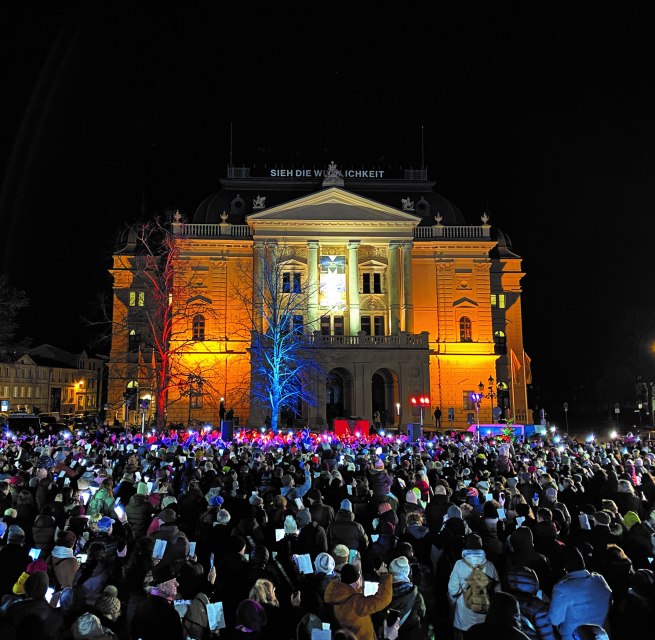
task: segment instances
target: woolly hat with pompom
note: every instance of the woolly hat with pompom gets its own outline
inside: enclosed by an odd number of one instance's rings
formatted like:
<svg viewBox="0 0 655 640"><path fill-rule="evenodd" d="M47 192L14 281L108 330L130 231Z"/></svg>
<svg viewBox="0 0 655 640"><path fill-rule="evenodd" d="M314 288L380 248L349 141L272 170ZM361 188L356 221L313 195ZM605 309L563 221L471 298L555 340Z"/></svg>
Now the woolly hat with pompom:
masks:
<svg viewBox="0 0 655 640"><path fill-rule="evenodd" d="M332 556L324 552L320 552L316 557L314 564L316 571L324 574L329 575L333 573L335 568L335 560Z"/></svg>
<svg viewBox="0 0 655 640"><path fill-rule="evenodd" d="M225 509L220 509L216 515L216 521L218 524L225 525L229 523L231 519L230 513Z"/></svg>
<svg viewBox="0 0 655 640"><path fill-rule="evenodd" d="M284 531L285 535L290 534L297 534L298 528L296 521L292 515L286 515L284 523Z"/></svg>
<svg viewBox="0 0 655 640"><path fill-rule="evenodd" d="M638 514L633 511L628 511L625 515L623 519L623 523L627 529L631 529L635 524L640 524L641 520Z"/></svg>
<svg viewBox="0 0 655 640"><path fill-rule="evenodd" d="M118 589L112 585L107 585L104 589L102 593L97 599L95 603L95 607L99 613L109 618L114 616L118 617L120 615L121 603L118 597Z"/></svg>
<svg viewBox="0 0 655 640"><path fill-rule="evenodd" d="M104 633L100 619L96 615L89 613L84 613L75 620L71 627L71 632L74 640L99 640L107 637Z"/></svg>
<svg viewBox="0 0 655 640"><path fill-rule="evenodd" d="M393 582L401 582L409 580L410 570L410 565L408 559L404 556L400 556L391 561L389 568L389 573L391 573L393 577Z"/></svg>

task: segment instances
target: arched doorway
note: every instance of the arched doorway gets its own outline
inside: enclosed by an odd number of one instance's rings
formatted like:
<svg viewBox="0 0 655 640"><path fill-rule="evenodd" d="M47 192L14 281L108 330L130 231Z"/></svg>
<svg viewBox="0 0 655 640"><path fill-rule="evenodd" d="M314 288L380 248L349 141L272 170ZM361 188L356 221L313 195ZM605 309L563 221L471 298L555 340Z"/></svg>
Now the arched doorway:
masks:
<svg viewBox="0 0 655 640"><path fill-rule="evenodd" d="M380 411L382 428L387 428L393 426L396 421L396 403L400 401L399 395L398 374L390 369L379 369L373 373L371 381L371 415L375 416L376 411Z"/></svg>
<svg viewBox="0 0 655 640"><path fill-rule="evenodd" d="M352 413L353 401L352 403L353 381L352 375L347 369L341 368L335 368L329 372L326 382L326 419L328 427L332 429L333 419L342 417L347 419Z"/></svg>

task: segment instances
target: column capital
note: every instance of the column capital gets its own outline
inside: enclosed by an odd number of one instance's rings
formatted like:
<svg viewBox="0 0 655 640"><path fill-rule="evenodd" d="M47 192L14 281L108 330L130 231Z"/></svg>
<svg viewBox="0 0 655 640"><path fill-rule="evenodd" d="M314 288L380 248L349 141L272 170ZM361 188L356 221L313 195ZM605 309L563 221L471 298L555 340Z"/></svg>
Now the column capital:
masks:
<svg viewBox="0 0 655 640"><path fill-rule="evenodd" d="M402 241L392 240L393 241L389 241L388 246L392 249L398 249L403 243Z"/></svg>
<svg viewBox="0 0 655 640"><path fill-rule="evenodd" d="M320 244L319 241L315 240L308 240L307 243L308 248L311 249L318 249Z"/></svg>
<svg viewBox="0 0 655 640"><path fill-rule="evenodd" d="M362 241L358 240L350 240L347 244L348 249L350 250L354 250L358 249Z"/></svg>

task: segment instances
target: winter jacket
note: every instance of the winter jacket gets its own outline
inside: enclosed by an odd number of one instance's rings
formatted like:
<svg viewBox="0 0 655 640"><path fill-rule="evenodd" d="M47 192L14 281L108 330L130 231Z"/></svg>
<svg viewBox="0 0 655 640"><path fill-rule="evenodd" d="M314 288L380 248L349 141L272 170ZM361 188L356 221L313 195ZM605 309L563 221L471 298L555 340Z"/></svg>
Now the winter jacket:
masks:
<svg viewBox="0 0 655 640"><path fill-rule="evenodd" d="M473 625L467 633L467 640L528 640L528 636L522 630L519 607L515 598L510 594L501 592L493 598L488 613L484 622Z"/></svg>
<svg viewBox="0 0 655 640"><path fill-rule="evenodd" d="M114 505L115 499L110 490L103 488L99 488L96 492L89 500L87 506L85 515L88 517L99 514L114 517Z"/></svg>
<svg viewBox="0 0 655 640"><path fill-rule="evenodd" d="M65 621L60 609L53 608L44 598L26 598L14 602L7 610L7 620L17 632L20 628L22 622L28 618L34 618L33 625L38 619L39 638L46 640L56 640L61 637L65 630ZM3 633L4 637L12 637L14 633L7 633L8 629L3 629Z"/></svg>
<svg viewBox="0 0 655 640"><path fill-rule="evenodd" d="M426 507L425 512L425 516L426 524L430 530L431 534L434 536L440 531L443 524L443 518L452 504L447 495L435 494Z"/></svg>
<svg viewBox="0 0 655 640"><path fill-rule="evenodd" d="M466 563L465 559L470 565L479 566L493 580L492 587L490 583L489 592L493 589L497 591L500 587L500 577L494 565L487 560L483 550L475 550L465 549L462 553L462 559L457 560L449 578L448 587L448 593L454 608L454 616L453 623L454 627L460 630L467 630L474 625L484 621L485 615L473 611L467 607L462 594L467 586L466 580L473 571Z"/></svg>
<svg viewBox="0 0 655 640"><path fill-rule="evenodd" d="M325 529L321 526L314 522L310 522L301 528L298 535L297 548L298 553L303 554L309 553L313 563L319 553L328 551L327 535Z"/></svg>
<svg viewBox="0 0 655 640"><path fill-rule="evenodd" d="M164 540L167 542L163 557L161 561L162 564L172 564L178 567L185 563L189 553L189 541L186 535L174 524L169 524L163 523L159 529L150 535L155 541L159 539Z"/></svg>
<svg viewBox="0 0 655 640"><path fill-rule="evenodd" d="M56 522L53 516L43 514L39 514L36 518L32 528L32 539L34 547L44 550L43 556L46 558L54 546L56 526Z"/></svg>
<svg viewBox="0 0 655 640"><path fill-rule="evenodd" d="M596 624L604 627L607 618L612 597L611 590L604 578L600 574L592 573L586 570L571 571L554 586L549 611L552 624L558 629L562 640L572 640L572 633L579 624Z"/></svg>
<svg viewBox="0 0 655 640"><path fill-rule="evenodd" d="M152 520L155 510L146 495L135 494L130 499L125 508L127 518L131 525L135 539L138 539L146 535L149 526Z"/></svg>
<svg viewBox="0 0 655 640"><path fill-rule="evenodd" d="M507 556L504 571L505 575L512 567L522 566L526 566L534 570L538 576L540 587L546 594L550 595L553 583L551 566L547 557L535 551L534 547L532 530L529 527L521 526L512 533L508 539L509 545L512 550Z"/></svg>
<svg viewBox="0 0 655 640"><path fill-rule="evenodd" d="M334 509L330 506L320 501L315 501L309 508L313 520L327 530L328 527L334 519L335 515Z"/></svg>
<svg viewBox="0 0 655 640"><path fill-rule="evenodd" d="M377 593L370 596L364 596L362 592L338 580L331 581L325 589L325 603L333 605L334 617L339 625L354 633L357 640L376 640L376 636L371 618L371 614L381 611L389 605L392 599L392 574L384 574L381 579Z"/></svg>
<svg viewBox="0 0 655 640"><path fill-rule="evenodd" d="M389 607L399 611L401 621L408 612L410 613L403 622L400 627L398 636L399 640L423 640L425 636L422 624L426 616L426 607L424 599L417 586L408 581L402 581L400 582L394 582L392 586L392 600Z"/></svg>
<svg viewBox="0 0 655 640"><path fill-rule="evenodd" d="M327 532L329 548L332 549L338 544L343 544L350 549L355 549L363 553L368 545L368 537L361 524L354 520L354 515L350 510L339 509L336 514L334 520L328 528Z"/></svg>
<svg viewBox="0 0 655 640"><path fill-rule="evenodd" d="M506 577L508 592L515 596L519 602L522 621L522 631L532 640L555 640L556 636L550 619L549 606L546 602L536 596L540 586L535 571L527 567L514 567L508 573Z"/></svg>
<svg viewBox="0 0 655 640"><path fill-rule="evenodd" d="M393 480L385 470L370 470L369 485L374 497L380 497L388 495L390 492Z"/></svg>

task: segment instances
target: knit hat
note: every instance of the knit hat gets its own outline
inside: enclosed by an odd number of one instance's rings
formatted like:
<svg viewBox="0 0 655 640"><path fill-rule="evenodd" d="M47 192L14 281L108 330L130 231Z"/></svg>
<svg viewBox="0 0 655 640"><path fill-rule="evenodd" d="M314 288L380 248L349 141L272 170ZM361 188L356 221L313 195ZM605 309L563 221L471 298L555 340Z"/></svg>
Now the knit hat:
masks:
<svg viewBox="0 0 655 640"><path fill-rule="evenodd" d="M340 505L340 509L343 510L352 511L352 503L347 499L343 499Z"/></svg>
<svg viewBox="0 0 655 640"><path fill-rule="evenodd" d="M64 531L60 530L57 534L56 541L56 545L69 548L74 548L77 538L76 534L70 530L66 530Z"/></svg>
<svg viewBox="0 0 655 640"><path fill-rule="evenodd" d="M489 487L488 481L482 480L478 482L477 483L477 488L480 489L484 490L485 492L488 491Z"/></svg>
<svg viewBox="0 0 655 640"><path fill-rule="evenodd" d="M213 495L215 496L212 496L209 502L210 506L216 507L220 507L224 502L224 498L222 496L218 495Z"/></svg>
<svg viewBox="0 0 655 640"><path fill-rule="evenodd" d="M99 531L108 531L115 521L115 520L107 516L103 516L97 523L97 527Z"/></svg>
<svg viewBox="0 0 655 640"><path fill-rule="evenodd" d="M406 502L413 504L417 504L418 502L417 496L413 490L410 490L406 492Z"/></svg>
<svg viewBox="0 0 655 640"><path fill-rule="evenodd" d="M461 510L459 506L455 505L451 505L448 509L446 514L448 518L448 519L457 518L462 519L463 515Z"/></svg>
<svg viewBox="0 0 655 640"><path fill-rule="evenodd" d="M263 505L263 500L260 496L256 495L252 495L249 499L249 504L253 506L258 507Z"/></svg>
<svg viewBox="0 0 655 640"><path fill-rule="evenodd" d="M378 514L382 514L392 510L392 507L390 503L385 501L386 502L381 502L378 506Z"/></svg>
<svg viewBox="0 0 655 640"><path fill-rule="evenodd" d="M159 513L158 517L163 523L168 524L172 524L176 522L177 517L176 513L173 509L169 508L165 508Z"/></svg>
<svg viewBox="0 0 655 640"><path fill-rule="evenodd" d="M229 523L231 518L230 514L227 510L223 509L221 509L217 512L216 517L216 522L220 524L225 525Z"/></svg>
<svg viewBox="0 0 655 640"><path fill-rule="evenodd" d="M297 533L298 529L296 521L292 515L286 515L284 523L284 531L285 535L289 534L293 534Z"/></svg>
<svg viewBox="0 0 655 640"><path fill-rule="evenodd" d="M483 549L483 545L481 537L477 534L473 533L468 535L465 541L464 549L474 550L478 550Z"/></svg>
<svg viewBox="0 0 655 640"><path fill-rule="evenodd" d="M552 501L556 500L557 496L557 491L558 490L553 487L548 487L545 492L545 494L548 499Z"/></svg>
<svg viewBox="0 0 655 640"><path fill-rule="evenodd" d="M597 526L598 525L605 526L609 526L611 522L610 516L607 512L603 511L597 511L593 514L593 518Z"/></svg>
<svg viewBox="0 0 655 640"><path fill-rule="evenodd" d="M102 639L107 637L104 633L100 619L97 616L87 612L78 617L73 623L71 627L71 632L74 640L87 640Z"/></svg>
<svg viewBox="0 0 655 640"><path fill-rule="evenodd" d="M268 549L265 545L261 544L256 544L252 549L250 555L250 562L254 565L261 567L265 566L269 559L269 553Z"/></svg>
<svg viewBox="0 0 655 640"><path fill-rule="evenodd" d="M315 488L310 488L305 495L308 499L315 500L322 500L322 496L321 491Z"/></svg>
<svg viewBox="0 0 655 640"><path fill-rule="evenodd" d="M360 573L356 566L352 564L348 563L342 567L341 572L341 582L347 584L352 584L356 582L360 577Z"/></svg>
<svg viewBox="0 0 655 640"><path fill-rule="evenodd" d="M297 511L295 518L296 522L299 527L307 525L311 522L311 514L309 509L305 508Z"/></svg>
<svg viewBox="0 0 655 640"><path fill-rule="evenodd" d="M107 585L104 589L102 594L96 599L95 606L98 612L108 617L117 616L120 614L121 607L121 603L117 596L118 596L118 591L116 587L112 585Z"/></svg>
<svg viewBox="0 0 655 640"><path fill-rule="evenodd" d="M283 486L288 486L290 485L292 480L292 476L289 474L284 474L281 479L281 480Z"/></svg>
<svg viewBox="0 0 655 640"><path fill-rule="evenodd" d="M391 561L389 567L389 571L393 577L393 582L401 582L409 580L410 570L410 565L408 559L404 556L400 556Z"/></svg>
<svg viewBox="0 0 655 640"><path fill-rule="evenodd" d="M321 551L316 557L314 561L314 565L317 572L322 573L328 575L333 573L335 568L335 561L333 557L327 553Z"/></svg>
<svg viewBox="0 0 655 640"><path fill-rule="evenodd" d="M513 489L515 489L517 485L518 481L518 477L511 477L507 479L507 486Z"/></svg>
<svg viewBox="0 0 655 640"><path fill-rule="evenodd" d="M477 489L473 487L469 487L467 490L467 497L478 497L478 493Z"/></svg>
<svg viewBox="0 0 655 640"><path fill-rule="evenodd" d="M77 479L77 486L78 490L83 491L88 489L89 487L89 481L85 478L82 477Z"/></svg>
<svg viewBox="0 0 655 640"><path fill-rule="evenodd" d="M4 512L4 517L8 517L11 518L16 519L18 515L17 510L13 508L7 508Z"/></svg>
<svg viewBox="0 0 655 640"><path fill-rule="evenodd" d="M382 459L380 458L379 458L375 461L374 466L374 468L378 470L383 470L384 468L384 463Z"/></svg>
<svg viewBox="0 0 655 640"><path fill-rule="evenodd" d="M336 564L343 564L347 562L349 555L349 548L345 545L341 544L337 544L332 551L332 555L335 559Z"/></svg>
<svg viewBox="0 0 655 640"><path fill-rule="evenodd" d="M267 618L266 611L260 603L251 599L245 599L239 604L236 611L236 626L240 625L256 633L261 632L267 622Z"/></svg>
<svg viewBox="0 0 655 640"><path fill-rule="evenodd" d="M623 519L623 523L627 529L631 529L635 524L641 523L641 520L637 513L633 511L628 511L625 515Z"/></svg>
<svg viewBox="0 0 655 640"><path fill-rule="evenodd" d="M436 486L434 491L435 495L447 495L447 493L446 488L442 485L440 484L436 485Z"/></svg>
<svg viewBox="0 0 655 640"><path fill-rule="evenodd" d="M147 484L143 482L139 482L137 485L137 495L142 495L147 496L148 494L148 488Z"/></svg>
<svg viewBox="0 0 655 640"><path fill-rule="evenodd" d="M49 583L48 575L46 571L38 571L29 575L24 584L24 590L27 597L39 599L45 596Z"/></svg>
<svg viewBox="0 0 655 640"><path fill-rule="evenodd" d="M23 529L17 525L13 524L9 526L7 536L7 542L10 543L23 544L25 537L25 533Z"/></svg>
<svg viewBox="0 0 655 640"><path fill-rule="evenodd" d="M167 508L172 504L177 504L177 500L175 496L166 495L162 500L162 509L167 510L165 509L172 510Z"/></svg>

